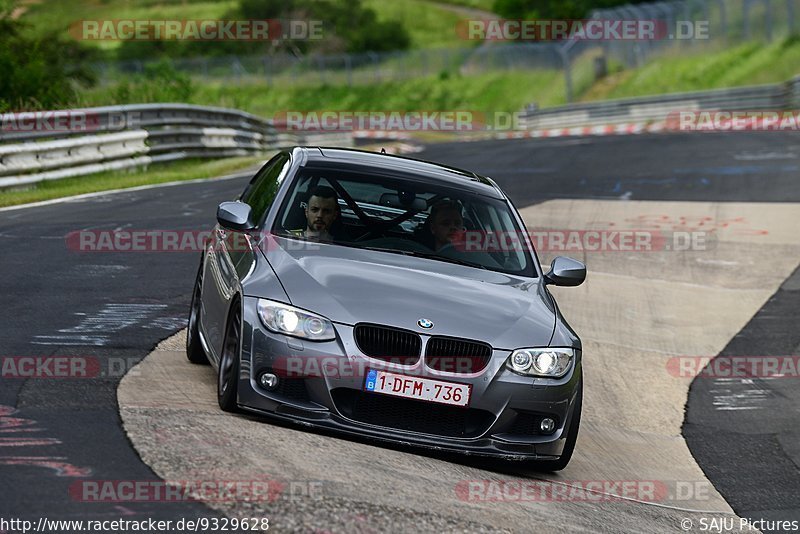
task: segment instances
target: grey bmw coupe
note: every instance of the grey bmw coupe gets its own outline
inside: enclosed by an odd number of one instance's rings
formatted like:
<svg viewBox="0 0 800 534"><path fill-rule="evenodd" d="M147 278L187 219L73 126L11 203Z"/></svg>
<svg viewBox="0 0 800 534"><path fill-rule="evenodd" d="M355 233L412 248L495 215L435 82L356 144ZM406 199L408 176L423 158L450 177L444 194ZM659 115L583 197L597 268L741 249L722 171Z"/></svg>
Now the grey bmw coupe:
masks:
<svg viewBox="0 0 800 534"><path fill-rule="evenodd" d="M408 158L347 149L299 147L278 153L257 172L238 200L219 204L216 225L202 255L192 298L186 349L191 363L212 363L218 374L217 395L222 410L251 412L319 428L434 449L517 460L533 460L550 471L564 468L572 456L579 428L582 402L582 342L564 319L547 285L577 286L586 279L585 265L565 257L556 258L544 274L521 217L495 181L471 172Z"/></svg>

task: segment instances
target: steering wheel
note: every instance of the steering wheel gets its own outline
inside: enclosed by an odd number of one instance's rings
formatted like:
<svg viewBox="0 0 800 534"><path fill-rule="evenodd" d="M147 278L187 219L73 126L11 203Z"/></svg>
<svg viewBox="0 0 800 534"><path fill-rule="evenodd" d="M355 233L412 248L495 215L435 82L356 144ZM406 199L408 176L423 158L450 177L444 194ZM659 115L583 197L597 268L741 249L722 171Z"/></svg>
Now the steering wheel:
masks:
<svg viewBox="0 0 800 534"><path fill-rule="evenodd" d="M371 236L380 237L384 237L384 232L390 227L386 224L376 223L373 228L369 229L363 234L355 239L354 242L359 242L367 239Z"/></svg>
<svg viewBox="0 0 800 534"><path fill-rule="evenodd" d="M440 248L436 250L437 253L446 252L450 252L456 249L452 242L448 242Z"/></svg>
<svg viewBox="0 0 800 534"><path fill-rule="evenodd" d="M371 229L366 232L360 236L354 239L354 242L360 242L366 240L372 236L380 237L383 233L383 231L379 229Z"/></svg>

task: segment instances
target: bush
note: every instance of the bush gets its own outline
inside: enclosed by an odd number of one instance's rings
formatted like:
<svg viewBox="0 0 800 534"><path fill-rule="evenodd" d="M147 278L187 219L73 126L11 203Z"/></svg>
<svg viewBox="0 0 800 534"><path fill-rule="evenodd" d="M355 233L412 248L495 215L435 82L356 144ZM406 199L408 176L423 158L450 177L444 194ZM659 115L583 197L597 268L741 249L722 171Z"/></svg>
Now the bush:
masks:
<svg viewBox="0 0 800 534"><path fill-rule="evenodd" d="M590 10L614 7L629 4L650 2L654 0L494 0L493 11L506 18L516 19L521 18L566 19L580 19L588 17Z"/></svg>
<svg viewBox="0 0 800 534"><path fill-rule="evenodd" d="M233 40L209 42L199 41L169 41L163 40L122 42L116 53L119 60L130 60L185 57L200 57L263 54L282 49L298 55L313 52L378 52L408 49L412 41L405 27L398 23L378 21L376 13L362 5L360 0L240 0L237 11L226 14L224 18L260 20L268 19L291 20L322 20L323 36L321 40L237 41Z"/></svg>
<svg viewBox="0 0 800 534"><path fill-rule="evenodd" d="M0 91L0 111L56 109L69 106L75 101L80 85L92 85L96 80L86 64L94 56L89 50L72 41L67 41L55 34L38 37L30 37L23 34L24 24L10 17L14 3L0 10Z"/></svg>
<svg viewBox="0 0 800 534"><path fill-rule="evenodd" d="M173 102L189 102L194 94L194 88L189 76L176 70L169 59L164 58L157 62L146 65L143 73L120 82L112 89L111 93L113 101L118 104L137 103Z"/></svg>
<svg viewBox="0 0 800 534"><path fill-rule="evenodd" d="M318 46L326 51L375 52L407 49L410 45L410 37L406 29L400 24L387 22L379 22L374 11L363 6L360 0L240 0L239 8L241 17L252 19L309 19L322 21L324 36L322 42L308 41L297 41L288 44L300 51L306 51Z"/></svg>

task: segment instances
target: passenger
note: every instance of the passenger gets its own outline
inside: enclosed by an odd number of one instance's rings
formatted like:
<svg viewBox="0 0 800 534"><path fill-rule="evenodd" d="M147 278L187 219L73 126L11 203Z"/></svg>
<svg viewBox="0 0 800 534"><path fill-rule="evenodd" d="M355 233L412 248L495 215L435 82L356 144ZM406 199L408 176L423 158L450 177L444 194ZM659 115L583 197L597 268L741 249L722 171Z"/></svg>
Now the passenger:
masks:
<svg viewBox="0 0 800 534"><path fill-rule="evenodd" d="M303 237L321 241L333 241L334 237L331 234L331 227L333 223L337 218L340 212L337 194L331 187L323 186L316 186L310 192L310 196L305 209L305 213L307 224L305 229L292 230L293 234Z"/></svg>
<svg viewBox="0 0 800 534"><path fill-rule="evenodd" d="M458 201L450 200L444 200L436 203L432 208L428 219L430 231L433 237L433 250L438 251L449 245L454 245L455 242L464 231L464 223L462 213L462 205Z"/></svg>

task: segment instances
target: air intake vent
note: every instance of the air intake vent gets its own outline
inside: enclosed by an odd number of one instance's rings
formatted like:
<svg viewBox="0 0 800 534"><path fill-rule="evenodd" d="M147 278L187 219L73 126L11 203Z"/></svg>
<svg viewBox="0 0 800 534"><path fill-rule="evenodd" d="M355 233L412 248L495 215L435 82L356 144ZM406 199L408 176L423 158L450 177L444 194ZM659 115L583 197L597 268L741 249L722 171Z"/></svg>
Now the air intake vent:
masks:
<svg viewBox="0 0 800 534"><path fill-rule="evenodd" d="M332 396L337 409L346 417L362 423L400 430L458 438L472 438L484 434L495 420L491 413L483 410L443 405L435 403L396 397L341 388L332 391Z"/></svg>

